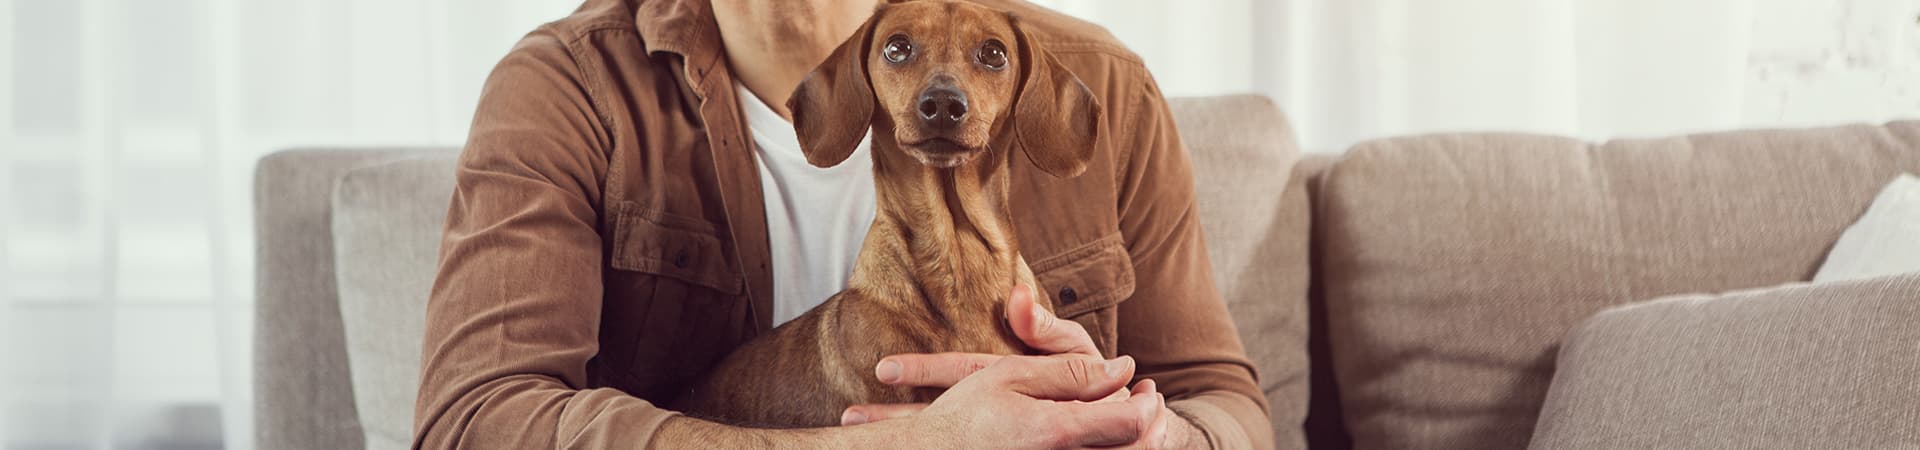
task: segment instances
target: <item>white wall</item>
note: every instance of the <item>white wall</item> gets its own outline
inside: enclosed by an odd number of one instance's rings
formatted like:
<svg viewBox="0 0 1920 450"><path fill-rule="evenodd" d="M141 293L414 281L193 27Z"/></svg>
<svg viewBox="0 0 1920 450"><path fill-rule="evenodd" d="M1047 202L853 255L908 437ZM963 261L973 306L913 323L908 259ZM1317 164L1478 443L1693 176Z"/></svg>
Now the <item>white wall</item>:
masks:
<svg viewBox="0 0 1920 450"><path fill-rule="evenodd" d="M519 35L574 8L573 0L0 0L0 192L0 447L249 446L251 296L251 169L258 156L290 145L459 144L485 72ZM1047 4L1106 25L1144 57L1169 96L1256 92L1273 96L1289 112L1308 149L1336 151L1359 140L1396 134L1461 129L1533 130L1595 138L1720 128L1920 118L1920 0L1457 0L1442 2L1403 0L1044 0Z"/></svg>

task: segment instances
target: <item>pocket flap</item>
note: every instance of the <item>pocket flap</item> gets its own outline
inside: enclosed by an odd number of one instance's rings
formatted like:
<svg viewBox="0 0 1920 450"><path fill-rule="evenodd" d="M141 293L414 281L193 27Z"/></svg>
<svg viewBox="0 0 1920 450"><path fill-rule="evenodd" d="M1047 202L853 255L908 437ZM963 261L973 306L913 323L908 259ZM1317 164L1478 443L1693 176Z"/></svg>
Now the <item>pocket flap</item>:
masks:
<svg viewBox="0 0 1920 450"><path fill-rule="evenodd" d="M1118 232L1030 265L1043 292L1052 300L1058 317L1069 318L1115 305L1133 294L1135 279L1132 264Z"/></svg>
<svg viewBox="0 0 1920 450"><path fill-rule="evenodd" d="M738 295L744 290L744 279L729 269L722 244L715 226L704 221L644 209L631 202L624 202L617 207L611 263L615 269L658 274L714 289L728 295Z"/></svg>

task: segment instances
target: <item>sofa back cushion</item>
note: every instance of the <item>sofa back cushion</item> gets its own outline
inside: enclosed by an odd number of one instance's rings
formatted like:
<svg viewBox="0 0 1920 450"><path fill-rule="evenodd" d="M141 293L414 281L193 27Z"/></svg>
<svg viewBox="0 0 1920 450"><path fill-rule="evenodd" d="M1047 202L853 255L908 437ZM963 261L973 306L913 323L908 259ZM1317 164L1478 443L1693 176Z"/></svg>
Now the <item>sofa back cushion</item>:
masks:
<svg viewBox="0 0 1920 450"><path fill-rule="evenodd" d="M1217 287L1232 315L1246 352L1258 371L1258 381L1268 401L1275 442L1282 448L1299 448L1307 444L1300 428L1307 415L1308 382L1306 302L1309 270L1306 193L1288 173L1300 156L1290 127L1276 105L1264 97L1250 96L1168 99L1168 105L1191 157L1197 206Z"/></svg>
<svg viewBox="0 0 1920 450"><path fill-rule="evenodd" d="M1920 121L1879 126L1732 132L1668 138L1620 140L1597 146L1566 138L1508 134L1457 134L1399 138L1359 144L1324 176L1315 222L1334 373L1348 430L1360 448L1523 448L1527 444L1551 375L1558 341L1574 323L1605 307L1677 293L1721 291L1808 279L1842 230L1863 211L1877 190L1898 173L1920 169Z"/></svg>
<svg viewBox="0 0 1920 450"><path fill-rule="evenodd" d="M366 442L354 399L335 274L332 194L339 178L352 170L393 160L452 151L445 148L362 148L358 149L289 149L261 158L254 179L256 257L253 350L254 448L360 450Z"/></svg>
<svg viewBox="0 0 1920 450"><path fill-rule="evenodd" d="M405 449L411 445L414 404L418 388L426 302L434 280L440 238L454 184L455 151L444 151L358 168L342 176L334 190L332 226L340 311L353 388L351 392L365 436L366 449Z"/></svg>

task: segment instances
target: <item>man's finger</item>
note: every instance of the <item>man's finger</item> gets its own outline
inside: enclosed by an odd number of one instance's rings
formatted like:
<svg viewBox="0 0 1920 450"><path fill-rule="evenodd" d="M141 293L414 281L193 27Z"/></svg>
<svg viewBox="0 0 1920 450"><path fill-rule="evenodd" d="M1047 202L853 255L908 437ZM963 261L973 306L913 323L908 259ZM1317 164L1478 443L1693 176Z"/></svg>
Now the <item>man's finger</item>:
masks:
<svg viewBox="0 0 1920 450"><path fill-rule="evenodd" d="M1117 400L1124 400L1133 396L1150 395L1157 393L1157 384L1151 379L1143 379L1134 383L1130 390L1124 391L1127 395L1121 395L1121 392L1117 392L1113 395L1102 400L1104 401Z"/></svg>
<svg viewBox="0 0 1920 450"><path fill-rule="evenodd" d="M1061 403L1056 405L1067 410L1066 422L1061 428L1070 432L1071 441L1066 443L1073 447L1104 447L1134 444L1149 433L1164 406L1164 395L1156 394L1135 396L1124 402L1102 403Z"/></svg>
<svg viewBox="0 0 1920 450"><path fill-rule="evenodd" d="M1131 388L1118 390L1107 396L1095 402L1111 402L1124 401L1134 396L1145 395L1150 395L1157 392L1157 385L1150 379L1144 379L1135 383Z"/></svg>
<svg viewBox="0 0 1920 450"><path fill-rule="evenodd" d="M1156 415L1151 420L1149 425L1139 438L1138 443L1140 448L1158 449L1166 447L1168 421L1172 419L1172 413L1164 407L1165 398L1163 394L1154 393L1163 406L1159 408Z"/></svg>
<svg viewBox="0 0 1920 450"><path fill-rule="evenodd" d="M991 373L989 382L1003 383L1011 390L1031 397L1048 400L1093 402L1126 388L1135 371L1135 363L1129 355L1111 360L1103 360L1087 358L1015 357L1005 357L988 368L983 374Z"/></svg>
<svg viewBox="0 0 1920 450"><path fill-rule="evenodd" d="M1078 322L1061 319L1037 304L1031 286L1018 285L1008 298L1006 307L1009 324L1016 336L1029 346L1044 353L1055 354L1070 353L1096 357L1101 356L1089 334Z"/></svg>
<svg viewBox="0 0 1920 450"><path fill-rule="evenodd" d="M949 388L967 376L993 364L1006 356L970 353L941 353L937 354L902 354L885 357L875 367L876 380L886 384L900 386Z"/></svg>
<svg viewBox="0 0 1920 450"><path fill-rule="evenodd" d="M841 426L847 426L856 425L884 420L906 417L918 412L927 407L927 403L902 403L900 404L864 404L851 406L844 410L841 419Z"/></svg>
<svg viewBox="0 0 1920 450"><path fill-rule="evenodd" d="M1165 406L1165 396L1157 391L1157 383L1151 379L1143 379L1135 383L1132 393L1137 396L1158 396L1161 406L1147 428L1142 434L1135 447L1140 448L1155 449L1164 448L1166 444L1168 421L1173 419L1173 415Z"/></svg>

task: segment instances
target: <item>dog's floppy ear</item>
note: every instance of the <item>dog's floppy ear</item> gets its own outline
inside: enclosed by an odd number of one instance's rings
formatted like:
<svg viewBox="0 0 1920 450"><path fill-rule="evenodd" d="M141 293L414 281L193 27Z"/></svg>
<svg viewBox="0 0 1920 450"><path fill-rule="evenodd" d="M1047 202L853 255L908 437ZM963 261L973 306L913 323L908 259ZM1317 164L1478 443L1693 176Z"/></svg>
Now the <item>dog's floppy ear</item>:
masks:
<svg viewBox="0 0 1920 450"><path fill-rule="evenodd" d="M871 44L872 30L885 9L884 3L849 39L841 44L820 65L813 69L790 96L787 103L801 148L809 163L818 167L831 167L844 161L855 149L871 125L876 102L867 70L868 50Z"/></svg>
<svg viewBox="0 0 1920 450"><path fill-rule="evenodd" d="M1008 18L1018 39L1021 80L1014 106L1012 128L1014 145L1024 151L1035 166L1053 176L1063 178L1076 176L1085 170L1104 135L1103 107L1084 84L1049 53L1022 26L1017 17L1009 13Z"/></svg>

